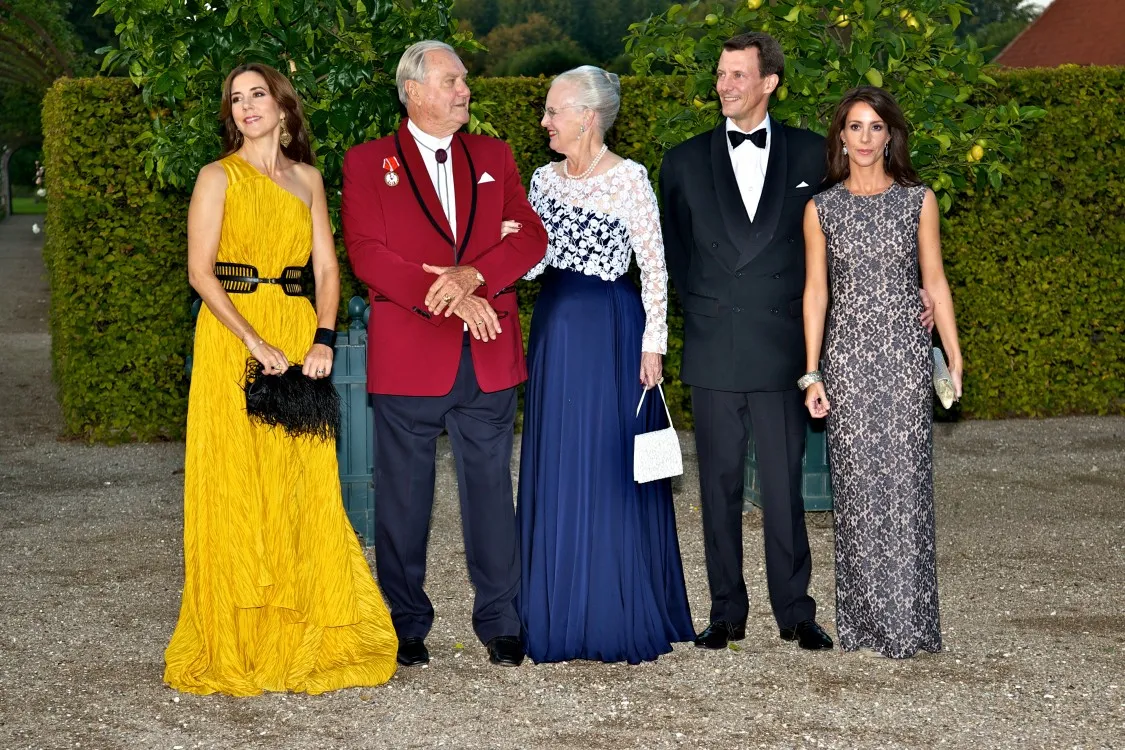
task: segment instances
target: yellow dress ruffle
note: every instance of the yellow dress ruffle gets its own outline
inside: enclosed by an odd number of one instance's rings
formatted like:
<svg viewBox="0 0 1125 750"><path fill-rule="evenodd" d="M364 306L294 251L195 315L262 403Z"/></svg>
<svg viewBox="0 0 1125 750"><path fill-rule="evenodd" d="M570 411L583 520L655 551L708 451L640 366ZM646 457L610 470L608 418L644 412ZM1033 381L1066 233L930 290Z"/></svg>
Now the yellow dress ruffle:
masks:
<svg viewBox="0 0 1125 750"><path fill-rule="evenodd" d="M188 415L185 467L184 540L185 579L180 617L165 654L165 682L178 690L200 694L258 695L264 691L323 692L345 687L380 685L395 673L397 641L391 619L343 508L335 445L313 438L291 438L281 430L252 424L247 417L242 383L248 354L243 343L203 306L197 322ZM255 265L262 277L278 277L285 266L304 266L309 259L312 237L311 216L306 204L234 154L222 160L228 180L218 260ZM278 285L260 285L254 293L229 295L233 303L264 340L285 352L291 362L302 362L317 326L315 311L306 298L286 296Z"/></svg>

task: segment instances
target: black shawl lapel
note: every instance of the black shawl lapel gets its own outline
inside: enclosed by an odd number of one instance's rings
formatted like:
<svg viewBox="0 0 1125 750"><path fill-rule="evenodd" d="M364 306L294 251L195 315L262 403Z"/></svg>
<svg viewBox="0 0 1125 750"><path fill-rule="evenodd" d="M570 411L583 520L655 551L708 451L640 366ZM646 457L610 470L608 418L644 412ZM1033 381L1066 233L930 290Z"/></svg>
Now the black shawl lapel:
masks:
<svg viewBox="0 0 1125 750"><path fill-rule="evenodd" d="M728 236L738 250L740 259L750 251L751 224L734 174L727 143L726 128L726 119L724 118L713 131L711 139L711 159L716 201Z"/></svg>
<svg viewBox="0 0 1125 750"><path fill-rule="evenodd" d="M459 157L453 160L453 178L455 195L458 241L456 254L458 264L467 247L472 234L478 195L478 174L464 139L459 132L453 139L461 146Z"/></svg>
<svg viewBox="0 0 1125 750"><path fill-rule="evenodd" d="M407 180L416 199L426 217L435 230L448 242L456 257L456 244L443 208L416 143L406 126L407 119L403 118L402 123L394 138L397 153Z"/></svg>
<svg viewBox="0 0 1125 750"><path fill-rule="evenodd" d="M770 151L761 195L752 226L752 233L747 236L748 242L740 245L741 251L737 267L741 268L753 260L772 240L777 228L786 191L787 164L786 127L771 117L770 122L771 136Z"/></svg>

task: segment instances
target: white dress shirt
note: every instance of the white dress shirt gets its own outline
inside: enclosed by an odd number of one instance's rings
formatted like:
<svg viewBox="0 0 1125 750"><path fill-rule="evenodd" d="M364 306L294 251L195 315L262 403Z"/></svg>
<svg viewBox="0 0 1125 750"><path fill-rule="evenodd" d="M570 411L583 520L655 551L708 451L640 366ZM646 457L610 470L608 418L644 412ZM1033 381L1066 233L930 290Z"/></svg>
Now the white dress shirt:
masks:
<svg viewBox="0 0 1125 750"><path fill-rule="evenodd" d="M453 135L440 139L422 131L412 120L408 120L407 126L409 131L415 139L435 190L442 204L455 241L457 234L455 191L453 181L453 155L451 147ZM437 164L435 153L437 149L446 149L447 159L444 165ZM444 168L445 176L439 181L439 168Z"/></svg>
<svg viewBox="0 0 1125 750"><path fill-rule="evenodd" d="M732 147L728 136L727 145L735 176L748 217L753 221L761 198L772 140L772 131L768 114L763 121L749 131L743 131L735 125L731 119L727 117L726 132L734 131L749 134L764 127L767 135L765 148L760 148L749 142L744 142L736 148Z"/></svg>

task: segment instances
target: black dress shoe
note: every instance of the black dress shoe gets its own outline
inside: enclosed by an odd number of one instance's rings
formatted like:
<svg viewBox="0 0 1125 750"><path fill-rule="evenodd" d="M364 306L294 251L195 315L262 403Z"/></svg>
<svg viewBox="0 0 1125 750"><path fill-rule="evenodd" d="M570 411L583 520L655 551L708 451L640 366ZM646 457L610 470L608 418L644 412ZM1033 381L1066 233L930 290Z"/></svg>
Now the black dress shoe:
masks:
<svg viewBox="0 0 1125 750"><path fill-rule="evenodd" d="M398 663L403 666L414 666L428 663L430 659L429 652L425 645L423 638L417 637L409 637L400 640L396 659Z"/></svg>
<svg viewBox="0 0 1125 750"><path fill-rule="evenodd" d="M710 623L708 627L695 638L694 643L697 647L712 649L721 649L726 647L730 641L741 640L745 638L745 624L734 624L730 622L721 620Z"/></svg>
<svg viewBox="0 0 1125 750"><path fill-rule="evenodd" d="M801 622L791 628L780 628L780 636L783 640L790 641L797 640L801 648L811 650L833 649L833 641L823 629L812 619Z"/></svg>
<svg viewBox="0 0 1125 750"><path fill-rule="evenodd" d="M525 652L520 639L514 636L498 636L489 640L486 645L491 663L506 666L520 666L525 656Z"/></svg>

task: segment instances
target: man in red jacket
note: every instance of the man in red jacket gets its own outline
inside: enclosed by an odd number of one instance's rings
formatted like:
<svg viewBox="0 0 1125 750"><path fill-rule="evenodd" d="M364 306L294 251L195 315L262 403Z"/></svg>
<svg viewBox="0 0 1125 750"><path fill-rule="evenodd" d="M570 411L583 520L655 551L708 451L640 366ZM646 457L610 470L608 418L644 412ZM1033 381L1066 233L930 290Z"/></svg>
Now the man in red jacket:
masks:
<svg viewBox="0 0 1125 750"><path fill-rule="evenodd" d="M410 46L400 61L395 79L407 114L396 134L351 148L345 159L342 215L345 241L355 274L370 288L372 305L368 333L368 385L375 411L376 556L379 582L388 601L399 640L398 663L408 666L429 661L425 641L435 612L424 590L427 539L434 491L436 439L447 429L456 463L468 568L476 593L472 626L496 664L518 665L524 657L520 623L514 601L519 588L520 569L510 470L517 385L527 377L514 283L546 254L546 230L529 204L510 148L502 141L458 132L469 120L469 93L464 66L451 46L427 40ZM521 229L501 240L501 222L516 221Z"/></svg>

